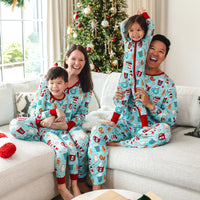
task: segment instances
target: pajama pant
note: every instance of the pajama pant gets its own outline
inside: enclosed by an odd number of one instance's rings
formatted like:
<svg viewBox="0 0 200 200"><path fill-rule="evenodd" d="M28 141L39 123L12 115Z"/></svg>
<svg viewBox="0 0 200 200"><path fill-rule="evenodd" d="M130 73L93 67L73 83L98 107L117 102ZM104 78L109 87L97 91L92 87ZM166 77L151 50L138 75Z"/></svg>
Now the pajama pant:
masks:
<svg viewBox="0 0 200 200"><path fill-rule="evenodd" d="M94 185L98 185L103 184L106 180L106 174L107 162L108 150L106 144L107 142L116 141L120 141L121 146L136 148L147 148L159 146L169 142L171 137L171 133L170 126L164 123L159 123L152 126L150 130L146 131L140 128L133 128L126 123L126 125L120 121L117 123L116 127L111 127L104 124L100 124L92 129L89 145L88 151L89 163L90 176L91 180Z"/></svg>
<svg viewBox="0 0 200 200"><path fill-rule="evenodd" d="M35 118L18 118L12 120L10 124L10 131L12 135L18 139L29 141L42 141L48 144L52 148L54 149L55 153L55 162L56 176L62 183L64 180L66 165L66 161L68 158L68 164L70 173L72 179L76 179L78 173L78 178L82 179L86 177L87 167L87 153L88 143L89 139L86 133L79 127L74 127L69 131L48 129L46 128L38 128L35 122Z"/></svg>

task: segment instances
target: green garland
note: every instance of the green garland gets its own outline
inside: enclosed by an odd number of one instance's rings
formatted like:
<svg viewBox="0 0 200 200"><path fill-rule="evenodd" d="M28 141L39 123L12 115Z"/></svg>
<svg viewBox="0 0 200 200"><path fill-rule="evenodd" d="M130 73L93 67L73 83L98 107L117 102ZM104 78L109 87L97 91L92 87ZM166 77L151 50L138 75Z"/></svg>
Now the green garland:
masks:
<svg viewBox="0 0 200 200"><path fill-rule="evenodd" d="M0 0L0 2L4 2L3 3L8 6L12 6L14 1L12 0ZM24 4L24 0L17 0L16 7L18 7L23 8Z"/></svg>

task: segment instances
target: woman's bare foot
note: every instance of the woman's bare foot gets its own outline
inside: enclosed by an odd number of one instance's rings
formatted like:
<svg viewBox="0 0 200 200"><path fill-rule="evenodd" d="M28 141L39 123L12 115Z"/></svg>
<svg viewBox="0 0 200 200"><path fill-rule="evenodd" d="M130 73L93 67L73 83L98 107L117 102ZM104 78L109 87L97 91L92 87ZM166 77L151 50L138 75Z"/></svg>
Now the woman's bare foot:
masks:
<svg viewBox="0 0 200 200"><path fill-rule="evenodd" d="M93 191L96 190L98 190L103 189L102 185L93 185Z"/></svg>
<svg viewBox="0 0 200 200"><path fill-rule="evenodd" d="M87 183L85 181L83 182L78 182L78 186L82 194L83 193L90 192L90 189Z"/></svg>
<svg viewBox="0 0 200 200"><path fill-rule="evenodd" d="M70 200L74 197L67 188L66 185L67 184L58 184L58 189L59 193L63 199L64 200Z"/></svg>
<svg viewBox="0 0 200 200"><path fill-rule="evenodd" d="M76 197L76 196L81 195L81 193L78 186L77 181L78 180L72 180L72 183L71 181L73 195Z"/></svg>

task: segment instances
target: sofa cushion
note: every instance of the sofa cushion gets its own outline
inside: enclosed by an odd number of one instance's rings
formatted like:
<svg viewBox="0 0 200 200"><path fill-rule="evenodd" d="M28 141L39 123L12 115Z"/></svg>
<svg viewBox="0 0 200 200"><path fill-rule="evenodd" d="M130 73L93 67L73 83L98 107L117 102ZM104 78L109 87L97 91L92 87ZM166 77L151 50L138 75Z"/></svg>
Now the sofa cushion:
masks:
<svg viewBox="0 0 200 200"><path fill-rule="evenodd" d="M1 111L0 118L0 125L8 124L13 118L14 116L14 107L13 92L12 88L10 84L4 84L0 86L0 113Z"/></svg>
<svg viewBox="0 0 200 200"><path fill-rule="evenodd" d="M49 173L54 171L54 151L45 144L46 143L32 141L34 142L19 140L14 138L9 134L6 135L13 141L17 148L16 152L13 156L7 159L0 159L0 189L1 187L0 194L2 196L11 191L15 190L15 189L33 181ZM18 180L16 181L13 180Z"/></svg>
<svg viewBox="0 0 200 200"><path fill-rule="evenodd" d="M116 147L109 147L109 153L108 168L112 169L116 169L127 172L135 174L139 176L145 177L149 177L150 179L159 180L166 183L171 184L175 184L178 186L200 192L200 159L199 154L200 150L199 139L197 138L185 136L184 133L188 132L193 130L195 128L188 128L181 127L173 129L173 132L171 142L163 146L158 147L154 148L132 148Z"/></svg>
<svg viewBox="0 0 200 200"><path fill-rule="evenodd" d="M30 116L28 112L29 107L33 98L34 98L35 93L33 92L16 92L15 95L15 100L17 112L17 117L28 117Z"/></svg>
<svg viewBox="0 0 200 200"><path fill-rule="evenodd" d="M200 120L200 104L198 99L200 95L200 88L196 87L177 86L176 85L177 90L178 108L178 114L176 123L177 125L186 126L190 126L195 127L199 124Z"/></svg>
<svg viewBox="0 0 200 200"><path fill-rule="evenodd" d="M118 81L121 74L121 73L114 72L110 74L106 80L104 85L102 94L101 103L100 102L102 108L103 107L108 107L114 111L115 106L113 101L113 97L114 97L116 90L117 92Z"/></svg>
<svg viewBox="0 0 200 200"><path fill-rule="evenodd" d="M102 73L96 72L92 72L92 78L93 82L94 90L98 103L100 103L103 89L103 86L105 82L109 75L109 74Z"/></svg>

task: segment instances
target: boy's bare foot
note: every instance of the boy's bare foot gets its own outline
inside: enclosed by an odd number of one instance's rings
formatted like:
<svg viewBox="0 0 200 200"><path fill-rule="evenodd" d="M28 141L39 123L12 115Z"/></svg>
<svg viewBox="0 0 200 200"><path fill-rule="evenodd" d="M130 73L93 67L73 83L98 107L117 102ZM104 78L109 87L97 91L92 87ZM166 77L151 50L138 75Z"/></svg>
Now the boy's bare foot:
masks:
<svg viewBox="0 0 200 200"><path fill-rule="evenodd" d="M58 184L58 189L59 193L63 199L64 200L70 200L74 197L67 188L65 184Z"/></svg>
<svg viewBox="0 0 200 200"><path fill-rule="evenodd" d="M78 182L78 186L82 194L83 193L90 192L90 189L87 183L85 181L83 182Z"/></svg>
<svg viewBox="0 0 200 200"><path fill-rule="evenodd" d="M145 126L142 128L147 131L151 129L151 127Z"/></svg>
<svg viewBox="0 0 200 200"><path fill-rule="evenodd" d="M76 197L76 196L81 195L81 193L78 186L77 181L78 180L72 180L72 183L71 181L73 195Z"/></svg>
<svg viewBox="0 0 200 200"><path fill-rule="evenodd" d="M102 187L102 186L103 185L93 185L93 191L96 190L104 189Z"/></svg>

